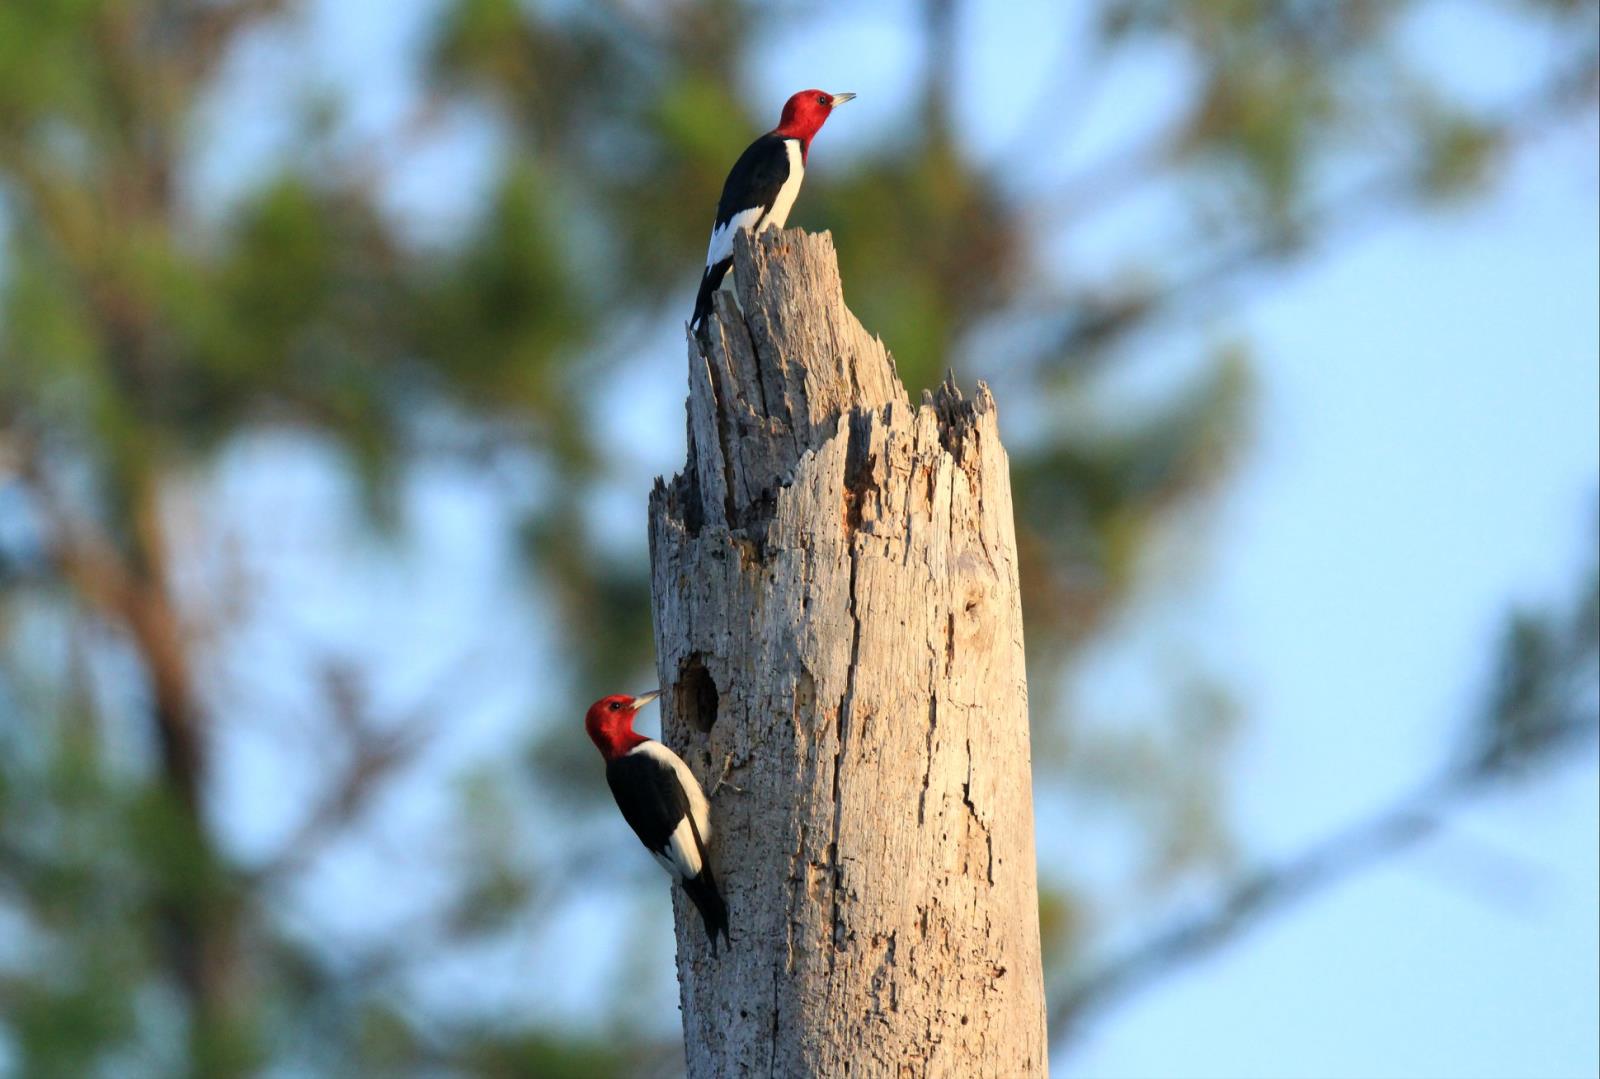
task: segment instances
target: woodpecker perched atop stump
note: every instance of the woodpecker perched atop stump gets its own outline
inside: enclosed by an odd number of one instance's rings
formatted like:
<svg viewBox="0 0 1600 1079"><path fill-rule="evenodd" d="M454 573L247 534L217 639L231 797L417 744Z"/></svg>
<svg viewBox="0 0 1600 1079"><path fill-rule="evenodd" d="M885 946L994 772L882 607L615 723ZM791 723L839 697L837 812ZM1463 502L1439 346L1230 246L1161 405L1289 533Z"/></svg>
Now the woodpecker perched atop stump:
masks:
<svg viewBox="0 0 1600 1079"><path fill-rule="evenodd" d="M732 263L733 237L737 231L760 231L768 227L783 228L803 180L810 142L836 107L856 97L853 93L832 94L811 88L792 95L785 104L778 127L756 139L738 159L727 177L717 208L705 266L690 325L697 332L711 308L712 297Z"/></svg>

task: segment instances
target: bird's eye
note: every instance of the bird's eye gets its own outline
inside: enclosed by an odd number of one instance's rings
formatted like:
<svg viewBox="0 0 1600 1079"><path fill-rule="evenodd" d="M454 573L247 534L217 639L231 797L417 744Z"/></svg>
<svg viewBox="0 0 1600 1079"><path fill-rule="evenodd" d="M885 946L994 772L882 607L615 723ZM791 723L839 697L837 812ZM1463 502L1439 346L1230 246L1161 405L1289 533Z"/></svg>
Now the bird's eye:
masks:
<svg viewBox="0 0 1600 1079"><path fill-rule="evenodd" d="M609 709L614 712L619 711L621 707L621 703L617 701L612 701L609 706Z"/></svg>
<svg viewBox="0 0 1600 1079"><path fill-rule="evenodd" d="M830 100L827 95L818 95L817 100L817 104L826 106Z"/></svg>

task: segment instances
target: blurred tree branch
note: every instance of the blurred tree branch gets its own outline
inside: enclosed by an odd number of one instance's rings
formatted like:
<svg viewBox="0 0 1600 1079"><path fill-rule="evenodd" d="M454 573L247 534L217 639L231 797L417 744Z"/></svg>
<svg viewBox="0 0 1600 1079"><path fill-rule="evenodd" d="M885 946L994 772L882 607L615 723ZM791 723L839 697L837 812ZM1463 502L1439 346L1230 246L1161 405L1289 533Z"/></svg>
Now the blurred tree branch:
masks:
<svg viewBox="0 0 1600 1079"><path fill-rule="evenodd" d="M164 942L175 979L183 988L193 1008L192 1041L195 1064L214 1075L233 1075L242 1067L231 1030L237 1025L240 998L236 909L228 889L203 886L221 864L204 817L204 781L208 759L202 713L189 672L189 647L175 607L166 566L167 541L163 533L156 484L146 476L134 483L133 554L125 554L78 515L74 515L49 479L35 440L19 432L8 440L20 475L45 522L48 548L75 597L104 625L125 629L150 683L149 719L160 753L162 786L179 809L170 840L187 849L187 858L204 869L201 881L174 882L160 902L165 929Z"/></svg>
<svg viewBox="0 0 1600 1079"><path fill-rule="evenodd" d="M1515 615L1505 634L1488 703L1461 734L1462 752L1438 774L1384 809L1276 865L1251 872L1227 888L1201 912L1181 919L1123 952L1068 976L1054 995L1049 1011L1052 1042L1069 1041L1093 1015L1232 945L1270 919L1391 858L1407 852L1445 827L1451 814L1466 803L1562 765L1594 742L1600 723L1596 681L1600 671L1600 570L1592 570L1580 594L1567 611Z"/></svg>
<svg viewBox="0 0 1600 1079"><path fill-rule="evenodd" d="M1120 340L1211 306L1220 295L1243 278L1302 257L1336 236L1348 237L1439 197L1429 181L1430 162L1405 160L1338 193L1292 212L1284 221L1261 221L1259 230L1171 280L1100 296L1080 295L1027 304L1029 308L1072 310L1039 353L1046 370L1103 361ZM1492 156L1504 157L1592 103L1600 77L1600 54L1588 53L1569 68L1549 78L1493 118L1477 121L1471 136L1477 163L1468 167L1472 179L1482 173ZM1126 197L1136 186L1156 182L1164 164L1182 160L1184 143L1193 140L1182 123L1169 132L1075 180L1046 200L1049 211L1032 219L1045 228L1095 211L1099 203Z"/></svg>
<svg viewBox="0 0 1600 1079"><path fill-rule="evenodd" d="M272 888L307 867L329 843L349 830L389 780L414 762L450 711L449 695L458 683L452 674L440 679L431 693L409 711L405 720L379 727L354 670L343 664L330 663L323 669L324 697L330 708L333 732L338 735L343 745L321 747L329 757L343 756L343 762L320 801L304 815L300 824L272 858L242 875L250 887Z"/></svg>

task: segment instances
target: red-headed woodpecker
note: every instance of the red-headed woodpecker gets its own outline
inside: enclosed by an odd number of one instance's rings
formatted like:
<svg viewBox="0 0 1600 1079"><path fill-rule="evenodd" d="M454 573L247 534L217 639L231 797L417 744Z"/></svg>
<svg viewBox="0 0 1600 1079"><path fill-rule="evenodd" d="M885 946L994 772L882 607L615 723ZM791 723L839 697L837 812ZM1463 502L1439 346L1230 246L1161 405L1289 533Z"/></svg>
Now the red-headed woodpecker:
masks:
<svg viewBox="0 0 1600 1079"><path fill-rule="evenodd" d="M711 308L712 297L731 265L734 233L742 231L758 232L766 227L782 228L797 196L802 182L810 143L835 108L857 96L852 93L832 94L811 88L792 95L784 105L779 126L755 140L738 159L726 179L716 213L703 274L690 326L697 331Z"/></svg>
<svg viewBox="0 0 1600 1079"><path fill-rule="evenodd" d="M672 878L680 883L701 914L715 956L718 934L728 940L727 908L717 886L706 851L711 835L708 800L684 761L664 745L634 732L632 725L638 710L660 696L658 690L640 696L612 695L595 702L586 713L585 729L606 762L606 779L623 816L641 841Z"/></svg>

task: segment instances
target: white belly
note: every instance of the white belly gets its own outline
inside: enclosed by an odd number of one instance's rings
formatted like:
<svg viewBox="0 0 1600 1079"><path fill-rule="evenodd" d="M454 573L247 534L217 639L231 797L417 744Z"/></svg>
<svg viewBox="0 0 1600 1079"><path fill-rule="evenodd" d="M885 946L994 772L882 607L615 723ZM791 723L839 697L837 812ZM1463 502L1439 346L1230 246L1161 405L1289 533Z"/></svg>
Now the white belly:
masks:
<svg viewBox="0 0 1600 1079"><path fill-rule="evenodd" d="M798 139L787 139L785 143L789 167L788 177L780 189L769 212L761 221L759 227L764 230L769 227L782 229L798 195L804 177L804 164Z"/></svg>

